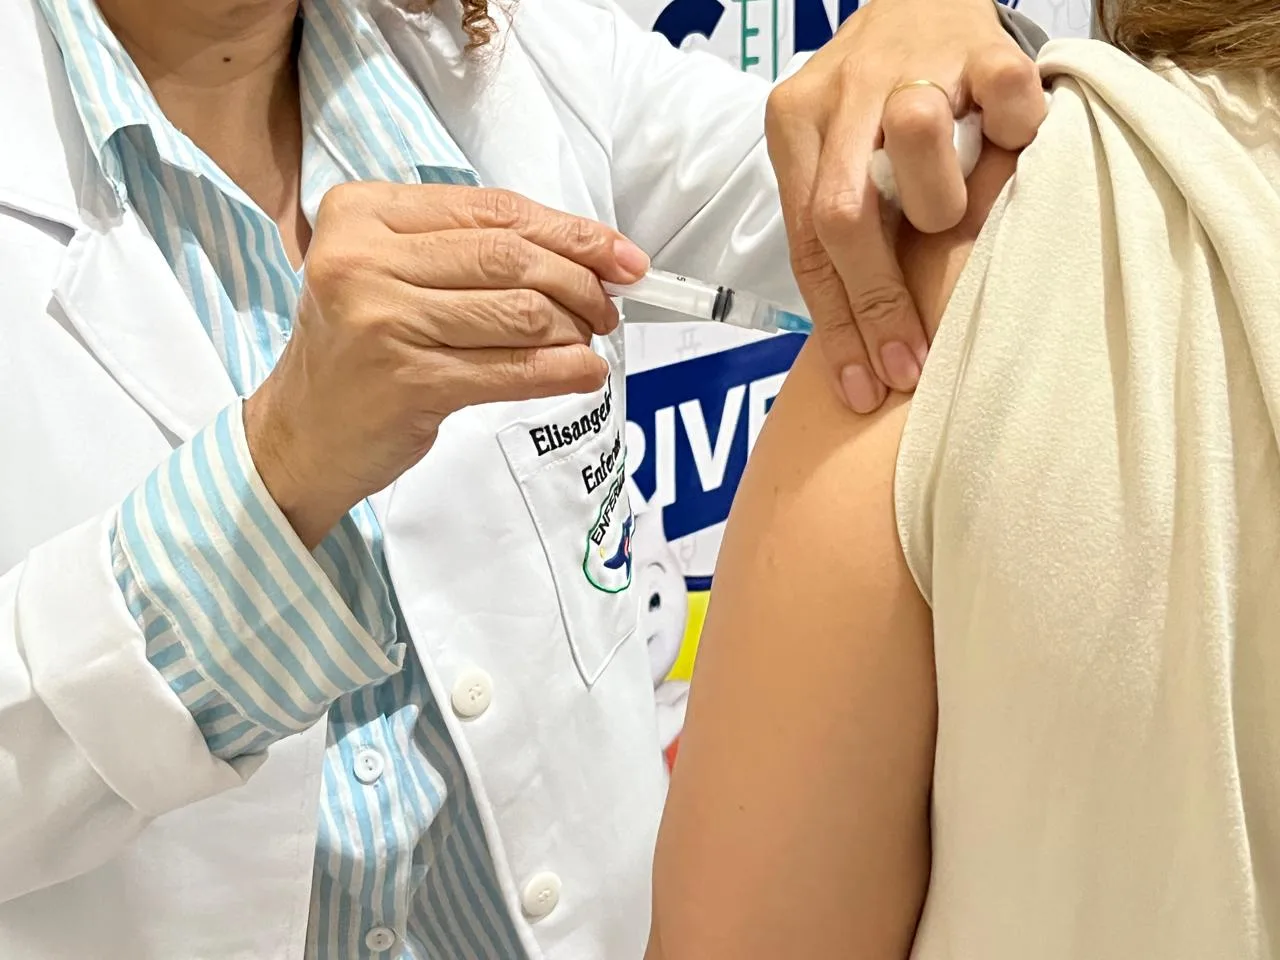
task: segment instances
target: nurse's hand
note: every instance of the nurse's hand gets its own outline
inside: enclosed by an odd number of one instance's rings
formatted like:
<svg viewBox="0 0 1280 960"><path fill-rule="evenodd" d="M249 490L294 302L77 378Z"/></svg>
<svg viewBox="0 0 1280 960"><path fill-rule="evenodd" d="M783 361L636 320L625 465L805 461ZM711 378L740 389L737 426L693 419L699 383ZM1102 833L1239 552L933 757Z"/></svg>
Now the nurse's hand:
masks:
<svg viewBox="0 0 1280 960"><path fill-rule="evenodd" d="M769 100L766 121L769 151L777 172L795 277L818 330L818 337L836 388L854 410L865 413L880 407L888 388L914 390L927 349L927 337L906 287L881 217L878 194L868 179L869 161L881 138L892 163L905 215L921 232L936 233L957 225L967 208L966 188L953 145L953 116L975 105L982 110L985 137L1007 150L1021 148L1031 141L1046 112L1037 69L1002 29L992 0L878 0L860 9L796 75L778 86Z"/></svg>
<svg viewBox="0 0 1280 960"><path fill-rule="evenodd" d="M304 284L292 337L275 369L245 406L245 426L253 459L266 486L305 544L312 548L357 501L387 486L429 451L444 417L466 406L591 391L603 385L608 365L588 346L593 335L614 331L620 318L600 281L635 282L648 266L646 255L615 231L596 222L553 211L509 192L458 186L355 184L331 190L321 207L306 262Z"/></svg>

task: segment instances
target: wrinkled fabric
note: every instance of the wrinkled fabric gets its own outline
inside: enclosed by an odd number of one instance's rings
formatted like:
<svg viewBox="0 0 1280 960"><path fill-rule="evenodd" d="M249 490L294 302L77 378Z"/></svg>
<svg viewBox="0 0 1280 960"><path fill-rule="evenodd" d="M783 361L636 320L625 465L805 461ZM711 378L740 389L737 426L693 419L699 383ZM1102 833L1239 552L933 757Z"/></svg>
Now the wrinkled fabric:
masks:
<svg viewBox="0 0 1280 960"><path fill-rule="evenodd" d="M899 455L896 498L902 545L934 618L939 716L933 803L933 872L913 960L1268 960L1280 951L1280 387L1280 165L1274 81L1255 73L1193 79L1165 63L1150 71L1111 48L1089 41L1057 41L1044 48L1039 65L1054 87L1049 117L996 206L951 300L915 398Z"/></svg>

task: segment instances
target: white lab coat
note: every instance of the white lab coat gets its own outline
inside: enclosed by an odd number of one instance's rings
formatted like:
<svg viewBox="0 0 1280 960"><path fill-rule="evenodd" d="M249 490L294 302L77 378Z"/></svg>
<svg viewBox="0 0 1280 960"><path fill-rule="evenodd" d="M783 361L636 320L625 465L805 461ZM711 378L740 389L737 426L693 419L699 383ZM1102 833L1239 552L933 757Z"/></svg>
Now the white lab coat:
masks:
<svg viewBox="0 0 1280 960"><path fill-rule="evenodd" d="M0 320L0 754L0 956L8 960L283 960L301 957L312 870L325 724L275 745L265 763L229 765L211 756L188 713L144 657L144 643L112 577L106 531L115 506L163 458L235 398L229 380L173 275L135 216L115 214L81 131L55 44L32 0L4 0L0 13ZM521 460L521 430L552 415L574 416L600 397L474 408L450 418L428 458L379 498L389 566L415 644L473 783L506 898L530 958L636 960L649 927L649 865L665 783L646 651L634 636L634 590L595 603L574 592L553 541L582 537L592 520ZM456 4L441 0L431 18L377 6L379 26L486 184L510 188L554 207L616 223L664 264L795 303L774 183L761 136L766 85L707 56L687 57L629 22L610 0L524 0L498 51L475 62L461 58ZM450 708L453 684L475 667L492 677L492 705L483 716L463 723ZM536 924L522 918L521 897L528 879L547 870L563 883L559 907ZM614 428L623 421L621 334L599 346L615 364Z"/></svg>

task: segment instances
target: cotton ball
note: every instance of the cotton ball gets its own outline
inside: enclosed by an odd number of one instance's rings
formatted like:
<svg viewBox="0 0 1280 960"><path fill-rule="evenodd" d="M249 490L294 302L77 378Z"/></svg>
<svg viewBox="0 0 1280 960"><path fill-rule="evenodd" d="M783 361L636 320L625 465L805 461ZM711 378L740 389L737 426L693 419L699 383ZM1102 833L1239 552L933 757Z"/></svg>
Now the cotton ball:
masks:
<svg viewBox="0 0 1280 960"><path fill-rule="evenodd" d="M973 112L955 121L953 140L963 176L967 179L974 169L982 151L983 141L981 112ZM900 207L900 199L892 165L886 152L882 147L873 153L870 164L870 176L880 195L895 207Z"/></svg>

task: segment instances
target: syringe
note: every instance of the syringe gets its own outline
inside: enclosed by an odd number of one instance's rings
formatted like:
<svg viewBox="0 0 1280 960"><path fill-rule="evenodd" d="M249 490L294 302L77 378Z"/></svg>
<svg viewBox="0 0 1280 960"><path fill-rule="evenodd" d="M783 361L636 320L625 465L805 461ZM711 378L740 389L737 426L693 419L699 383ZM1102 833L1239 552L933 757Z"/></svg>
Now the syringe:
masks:
<svg viewBox="0 0 1280 960"><path fill-rule="evenodd" d="M704 321L721 322L744 328L768 332L791 332L808 334L814 329L810 320L752 295L724 286L718 286L660 270L651 269L638 281L629 285L605 283L604 288L611 296L622 297Z"/></svg>
<svg viewBox="0 0 1280 960"><path fill-rule="evenodd" d="M603 284L610 296L619 296L697 319L728 323L740 327L768 332L784 331L809 334L814 328L809 319L745 293L666 272L651 269L642 279L631 285ZM976 165L983 147L982 115L974 112L956 120L953 134L955 147L963 175L967 179ZM870 175L881 196L896 207L899 201L892 165L882 147L873 153Z"/></svg>

